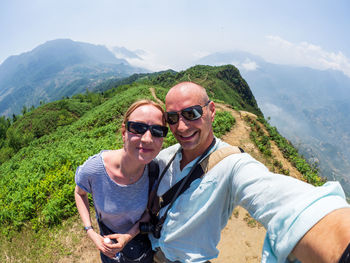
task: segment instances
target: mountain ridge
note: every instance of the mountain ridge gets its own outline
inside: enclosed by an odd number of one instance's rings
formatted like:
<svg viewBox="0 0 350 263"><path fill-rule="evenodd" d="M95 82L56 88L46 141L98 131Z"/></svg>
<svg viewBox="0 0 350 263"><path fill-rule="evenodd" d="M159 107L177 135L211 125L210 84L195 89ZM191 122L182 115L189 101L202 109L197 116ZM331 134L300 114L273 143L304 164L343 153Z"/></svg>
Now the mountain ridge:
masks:
<svg viewBox="0 0 350 263"><path fill-rule="evenodd" d="M109 78L119 78L126 77L135 73L145 73L149 71L131 66L126 60L116 58L114 54L105 47L101 45L96 45L80 42L76 42L69 39L57 39L46 42L30 51L16 56L12 56L5 60L0 66L0 114L9 116L11 113L18 114L21 110L23 106L29 107L39 105L39 101L51 101L82 92L88 88L91 92L100 82Z"/></svg>

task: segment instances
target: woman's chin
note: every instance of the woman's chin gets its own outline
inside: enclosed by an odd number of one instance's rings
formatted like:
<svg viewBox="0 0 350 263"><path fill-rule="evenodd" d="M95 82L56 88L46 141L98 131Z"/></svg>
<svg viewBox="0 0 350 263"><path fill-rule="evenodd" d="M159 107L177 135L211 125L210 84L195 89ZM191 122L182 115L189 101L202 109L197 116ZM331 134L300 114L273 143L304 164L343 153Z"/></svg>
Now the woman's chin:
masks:
<svg viewBox="0 0 350 263"><path fill-rule="evenodd" d="M140 163L145 164L147 164L151 162L156 156L153 154L151 155L140 155L138 159Z"/></svg>

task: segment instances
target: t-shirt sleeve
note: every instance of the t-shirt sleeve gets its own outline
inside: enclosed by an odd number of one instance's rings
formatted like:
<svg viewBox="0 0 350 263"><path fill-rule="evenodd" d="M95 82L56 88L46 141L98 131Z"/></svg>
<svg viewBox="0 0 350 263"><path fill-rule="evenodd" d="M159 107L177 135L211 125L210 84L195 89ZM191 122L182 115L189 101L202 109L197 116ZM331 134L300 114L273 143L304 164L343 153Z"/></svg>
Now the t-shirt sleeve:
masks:
<svg viewBox="0 0 350 263"><path fill-rule="evenodd" d="M95 155L90 157L89 158L89 159L84 162L84 164L78 167L75 174L75 181L77 186L78 186L85 191L89 193L92 193L92 186L91 188L93 177L95 171L98 166L97 162L98 162L99 155Z"/></svg>

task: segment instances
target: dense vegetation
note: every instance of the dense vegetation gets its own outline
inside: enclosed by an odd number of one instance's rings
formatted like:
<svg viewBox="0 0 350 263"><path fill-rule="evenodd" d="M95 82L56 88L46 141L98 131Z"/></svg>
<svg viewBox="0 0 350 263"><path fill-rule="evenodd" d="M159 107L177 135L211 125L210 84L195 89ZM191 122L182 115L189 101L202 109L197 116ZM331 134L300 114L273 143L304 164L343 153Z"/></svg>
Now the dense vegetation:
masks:
<svg viewBox="0 0 350 263"><path fill-rule="evenodd" d="M322 185L325 181L325 179L320 177L318 172L318 168L306 162L305 158L299 154L296 148L286 139L279 134L276 128L271 126L264 118L260 117L256 120L253 119L247 116L245 119L249 124L252 129L250 136L252 140L257 146L261 153L266 156L271 157L271 139L275 142L285 158L290 161L293 166L302 174L305 180L309 183L316 185ZM273 160L273 165L276 172L284 174L289 176L289 171L283 168L282 164L276 160ZM264 131L264 127L268 131L266 132Z"/></svg>
<svg viewBox="0 0 350 263"><path fill-rule="evenodd" d="M143 86L130 86L127 91L116 95L112 98L88 111L80 118L69 125L54 127L46 134L29 142L28 146L23 147L9 160L3 163L0 167L1 178L0 183L0 219L3 231L11 229L17 230L30 220L34 228L44 225L50 225L55 224L75 213L73 196L74 182L74 172L77 166L83 162L87 157L103 149L120 147L121 143L120 136L115 137L116 130L120 125L122 114L135 98L150 97L149 91ZM88 105L81 103L80 109L85 111ZM21 119L26 120L25 115ZM50 122L45 124L50 126ZM16 126L17 122L12 125Z"/></svg>
<svg viewBox="0 0 350 263"><path fill-rule="evenodd" d="M143 98L152 98L150 87L155 88L157 97L164 101L168 88L175 83L186 80L195 81L206 87L212 100L228 103L234 108L253 112L259 115L263 121L262 115L248 86L239 74L238 70L232 66L213 67L205 66L196 66L185 71L177 73L170 71L150 76L146 75L138 75L133 82L125 85L108 83L109 89L105 89L100 93L94 93L88 92L55 102L43 105L29 111L23 111L23 115L12 119L0 118L0 227L3 235L10 237L25 225L37 230L44 226L53 226L76 213L73 191L75 186L74 175L76 168L90 156L104 149L113 149L121 147L122 142L119 130L123 114L127 108L133 101ZM229 112L218 112L214 124L214 133L219 137L230 129L235 121ZM170 132L163 146L166 147L176 142ZM270 137L277 141L282 140L274 129L270 127ZM298 166L301 161L292 158L293 162ZM285 151L291 152L289 148Z"/></svg>
<svg viewBox="0 0 350 263"><path fill-rule="evenodd" d="M12 120L3 116L0 120L0 164L11 158L14 154L34 140L53 132L59 127L68 125L77 120L89 110L105 101L108 98L102 94L89 92L88 89L85 94L74 95L72 99L66 99L42 105L36 109L32 108L28 111L24 106L22 110L23 116L19 115L13 115Z"/></svg>

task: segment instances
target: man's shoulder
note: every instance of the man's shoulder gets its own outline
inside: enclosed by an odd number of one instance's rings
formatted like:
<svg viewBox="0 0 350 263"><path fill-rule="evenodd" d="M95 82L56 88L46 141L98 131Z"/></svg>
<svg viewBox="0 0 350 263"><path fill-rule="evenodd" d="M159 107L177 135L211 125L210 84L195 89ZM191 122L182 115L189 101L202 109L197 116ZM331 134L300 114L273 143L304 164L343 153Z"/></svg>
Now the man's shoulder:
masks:
<svg viewBox="0 0 350 263"><path fill-rule="evenodd" d="M259 162L256 160L242 149L239 145L232 145L223 141L217 138L217 142L215 146L215 150L217 153L213 159L220 159L221 166L222 165L227 165L228 167L232 167L238 165L242 165L254 162ZM226 149L228 148L233 148L231 149Z"/></svg>
<svg viewBox="0 0 350 263"><path fill-rule="evenodd" d="M215 147L215 151L219 150L221 151L226 150L227 152L240 153L244 153L244 150L238 145L232 145L223 141L219 139L217 139L217 142Z"/></svg>
<svg viewBox="0 0 350 263"><path fill-rule="evenodd" d="M234 145L231 145L225 142L218 138L216 138L216 149L219 149L225 147L232 146Z"/></svg>
<svg viewBox="0 0 350 263"><path fill-rule="evenodd" d="M179 143L174 145L170 146L164 149L159 153L155 159L158 161L165 161L165 162L171 159L176 153L180 147Z"/></svg>

